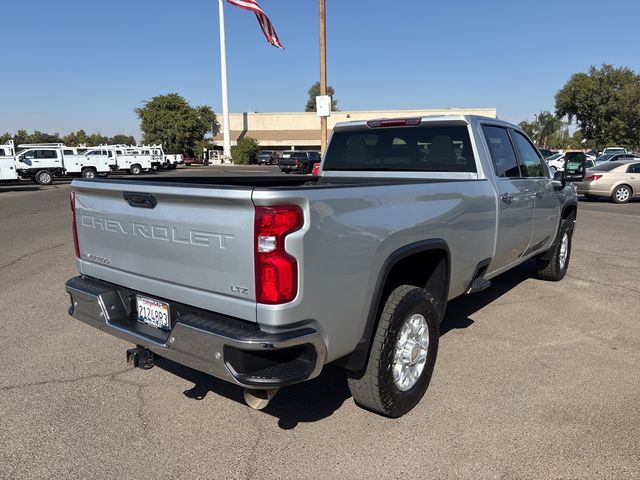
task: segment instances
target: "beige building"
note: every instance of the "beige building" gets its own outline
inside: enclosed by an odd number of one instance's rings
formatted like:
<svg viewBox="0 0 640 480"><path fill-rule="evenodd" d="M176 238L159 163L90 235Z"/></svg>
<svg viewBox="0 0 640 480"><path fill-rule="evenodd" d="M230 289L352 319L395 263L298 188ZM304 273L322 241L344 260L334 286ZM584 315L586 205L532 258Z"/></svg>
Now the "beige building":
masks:
<svg viewBox="0 0 640 480"><path fill-rule="evenodd" d="M231 145L236 145L237 141L245 137L252 137L258 140L262 149L269 150L320 150L320 121L315 112L275 112L269 113L243 112L230 114ZM495 118L497 113L495 108L446 108L442 109L402 110L348 111L334 111L328 119L329 135L334 125L338 122L384 118L415 117L434 115L480 115ZM222 133L213 138L216 143L216 149L221 150L223 141Z"/></svg>

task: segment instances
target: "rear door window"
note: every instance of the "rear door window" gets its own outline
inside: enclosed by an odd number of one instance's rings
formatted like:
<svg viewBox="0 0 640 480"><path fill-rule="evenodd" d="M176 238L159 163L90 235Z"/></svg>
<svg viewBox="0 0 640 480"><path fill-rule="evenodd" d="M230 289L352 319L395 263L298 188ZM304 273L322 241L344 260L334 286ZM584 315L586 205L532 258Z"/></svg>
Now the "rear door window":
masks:
<svg viewBox="0 0 640 480"><path fill-rule="evenodd" d="M514 141L516 146L520 161L523 167L527 177L542 177L546 175L543 165L543 159L538 154L536 150L526 137L525 137L519 132L512 130Z"/></svg>
<svg viewBox="0 0 640 480"><path fill-rule="evenodd" d="M503 178L511 178L520 177L520 170L513 146L510 139L507 128L489 125L485 125L482 127L494 167L496 176Z"/></svg>
<svg viewBox="0 0 640 480"><path fill-rule="evenodd" d="M640 173L640 163L636 163L629 166L627 170L627 173Z"/></svg>

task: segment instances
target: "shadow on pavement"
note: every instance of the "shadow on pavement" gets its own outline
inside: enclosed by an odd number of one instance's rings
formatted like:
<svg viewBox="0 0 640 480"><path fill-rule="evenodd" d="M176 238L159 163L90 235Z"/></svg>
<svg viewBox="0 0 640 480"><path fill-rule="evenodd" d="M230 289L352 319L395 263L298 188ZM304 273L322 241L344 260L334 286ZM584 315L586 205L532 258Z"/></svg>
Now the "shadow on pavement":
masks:
<svg viewBox="0 0 640 480"><path fill-rule="evenodd" d="M278 419L278 426L283 429L294 429L300 422L307 423L318 421L331 416L351 396L344 371L335 365L326 365L319 377L309 381L282 388L263 412ZM450 302L441 329L441 336L454 329L464 329L475 323L470 317L475 313L500 297L524 281L534 276L534 264L530 261L513 269L494 279L490 288L478 294L465 295ZM210 392L244 404L243 388L165 359L158 362L159 367L194 384L193 387L183 392L186 397L196 400L203 400Z"/></svg>
<svg viewBox="0 0 640 480"><path fill-rule="evenodd" d="M266 408L261 411L278 419L278 426L283 429L293 429L301 422L305 423L318 421L330 416L351 396L347 383L346 377L342 369L332 365L327 365L323 370L319 377L309 381L282 388ZM203 400L209 392L231 399L244 405L243 388L163 358L158 364L159 367L190 382L195 383L193 387L183 392L186 397L195 400Z"/></svg>
<svg viewBox="0 0 640 480"><path fill-rule="evenodd" d="M444 335L448 332L455 329L463 329L471 326L474 322L470 317L475 313L499 298L527 279L535 277L535 265L534 261L528 261L492 279L490 287L482 292L468 295L463 295L449 302L445 315L444 320L440 328L440 336Z"/></svg>

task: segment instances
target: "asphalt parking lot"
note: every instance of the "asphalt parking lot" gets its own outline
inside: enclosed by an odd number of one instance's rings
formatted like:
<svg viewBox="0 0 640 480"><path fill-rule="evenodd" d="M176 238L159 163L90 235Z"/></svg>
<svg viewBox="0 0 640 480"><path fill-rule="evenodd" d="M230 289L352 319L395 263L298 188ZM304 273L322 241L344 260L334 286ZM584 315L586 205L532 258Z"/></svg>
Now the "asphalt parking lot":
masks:
<svg viewBox="0 0 640 480"><path fill-rule="evenodd" d="M431 386L422 402L406 416L393 421L362 410L354 404L340 369L329 366L317 380L283 389L265 411L253 411L244 405L241 389L169 362L147 371L132 369L124 363L128 344L69 318L64 282L76 274L70 224L68 181L45 187L28 184L0 186L0 478L294 478L640 478L640 201L618 206L608 202L581 202L568 277L556 284L534 280L532 264L526 264L494 280L490 290L451 302L443 325L438 358ZM269 167L177 170L160 175L202 174L229 175L278 171Z"/></svg>

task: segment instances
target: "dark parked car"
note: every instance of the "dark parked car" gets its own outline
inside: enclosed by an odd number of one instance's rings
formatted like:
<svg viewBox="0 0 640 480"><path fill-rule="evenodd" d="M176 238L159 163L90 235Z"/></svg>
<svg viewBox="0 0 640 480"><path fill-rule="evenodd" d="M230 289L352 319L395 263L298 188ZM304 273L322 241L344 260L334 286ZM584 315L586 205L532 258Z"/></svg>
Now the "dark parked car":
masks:
<svg viewBox="0 0 640 480"><path fill-rule="evenodd" d="M282 171L287 174L293 172L304 174L308 174L312 171L314 164L319 163L321 159L319 152L311 151L285 151L279 162L279 166Z"/></svg>
<svg viewBox="0 0 640 480"><path fill-rule="evenodd" d="M267 150L259 152L256 158L256 163L259 165L273 165L277 164L277 156L276 152L272 151L265 151Z"/></svg>

